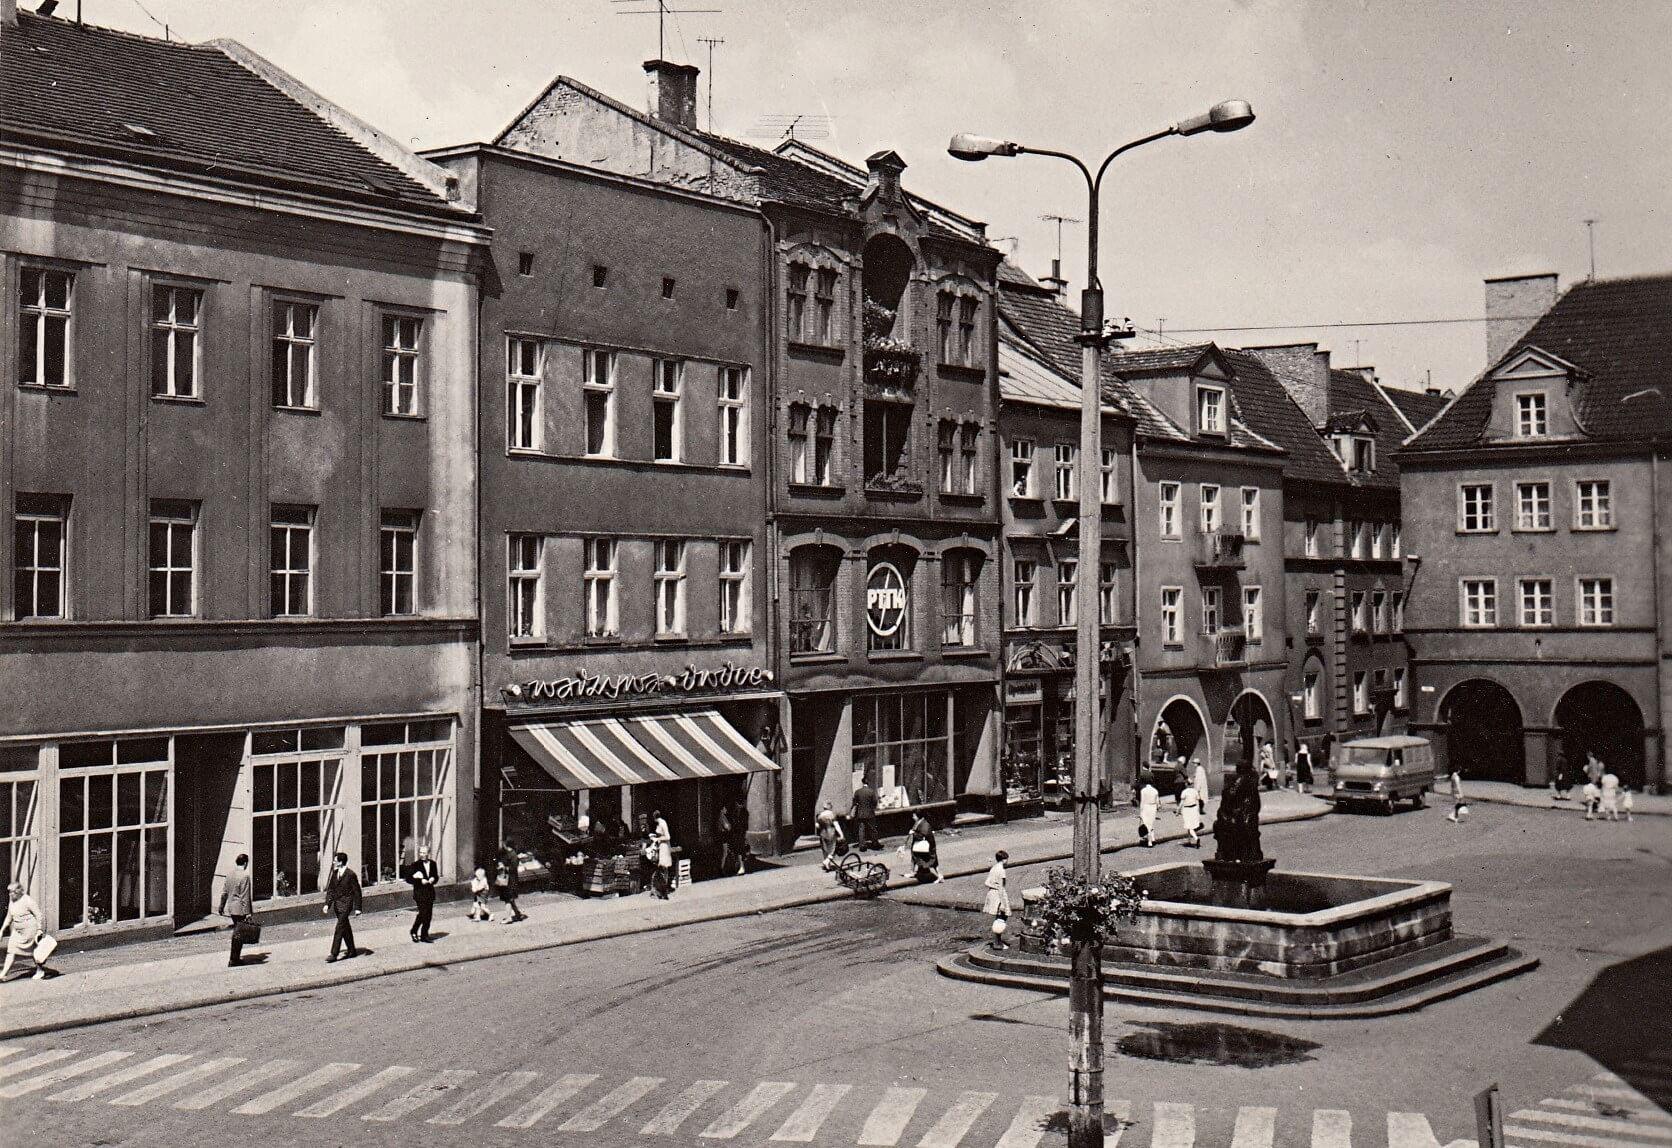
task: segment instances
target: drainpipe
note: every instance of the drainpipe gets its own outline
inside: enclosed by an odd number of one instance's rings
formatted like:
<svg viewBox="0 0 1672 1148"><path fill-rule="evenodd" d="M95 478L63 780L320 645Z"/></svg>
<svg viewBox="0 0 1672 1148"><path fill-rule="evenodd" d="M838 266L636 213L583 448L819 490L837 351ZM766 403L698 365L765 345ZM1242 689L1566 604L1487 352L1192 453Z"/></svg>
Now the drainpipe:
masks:
<svg viewBox="0 0 1672 1148"><path fill-rule="evenodd" d="M1668 595L1661 583L1660 569L1661 523L1662 508L1659 470L1660 450L1657 444L1651 446L1651 549L1651 585L1655 603L1657 646L1667 642L1672 629L1667 619ZM1656 779L1656 790L1662 792L1668 787L1666 730L1671 723L1665 708L1669 694L1667 680L1668 653L1663 649L1657 659L1657 705L1660 721L1659 751L1661 776Z"/></svg>
<svg viewBox="0 0 1672 1148"><path fill-rule="evenodd" d="M776 249L778 235L773 220L763 211L760 216L764 228L763 275L766 296L762 308L762 340L766 421L763 493L766 589L770 618L767 627L767 655L783 692L787 659L780 657L783 646L781 627L779 568L779 526L777 518L776 456L780 370L776 303L778 296ZM776 723L778 744L786 746L786 753L778 754L780 771L773 777L773 854L781 850L784 836L786 779L784 771L793 764L790 760L789 706L786 692L779 702Z"/></svg>

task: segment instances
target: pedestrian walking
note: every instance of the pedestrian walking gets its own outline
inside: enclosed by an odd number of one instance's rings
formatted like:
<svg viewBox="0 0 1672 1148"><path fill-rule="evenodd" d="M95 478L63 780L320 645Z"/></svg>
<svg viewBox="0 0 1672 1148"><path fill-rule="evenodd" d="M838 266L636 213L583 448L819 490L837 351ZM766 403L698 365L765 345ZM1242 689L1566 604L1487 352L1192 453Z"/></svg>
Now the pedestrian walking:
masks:
<svg viewBox="0 0 1672 1148"><path fill-rule="evenodd" d="M1155 825L1159 810L1159 793L1151 781L1146 781L1139 793L1139 834L1141 843L1146 847L1154 847Z"/></svg>
<svg viewBox="0 0 1672 1148"><path fill-rule="evenodd" d="M356 947L350 917L361 914L362 892L358 876L348 863L348 854L340 851L334 854L333 865L325 892L326 899L322 911L323 915L335 915L336 923L327 964L336 962L342 949L346 947L345 959L352 959L361 954Z"/></svg>
<svg viewBox="0 0 1672 1148"><path fill-rule="evenodd" d="M1595 782L1587 780L1581 790L1585 813L1585 821L1595 820L1600 801L1601 789Z"/></svg>
<svg viewBox="0 0 1672 1148"><path fill-rule="evenodd" d="M878 794L868 781L863 781L852 793L850 808L850 819L854 826L854 847L858 849L881 850L882 846L877 827Z"/></svg>
<svg viewBox="0 0 1672 1148"><path fill-rule="evenodd" d="M1563 801L1571 799L1572 777L1563 748L1558 741L1555 748L1552 768L1551 787L1553 801Z"/></svg>
<svg viewBox="0 0 1672 1148"><path fill-rule="evenodd" d="M838 818L830 803L826 802L815 819L815 829L823 856L821 866L827 871L834 869L837 863L836 858L847 850L845 836Z"/></svg>
<svg viewBox="0 0 1672 1148"><path fill-rule="evenodd" d="M1283 788L1282 777L1275 755L1275 749L1268 739L1261 744L1258 756L1263 785L1268 791Z"/></svg>
<svg viewBox="0 0 1672 1148"><path fill-rule="evenodd" d="M1320 764L1326 771L1332 769L1333 763L1333 749L1335 742L1333 731L1326 731L1320 741Z"/></svg>
<svg viewBox="0 0 1672 1148"><path fill-rule="evenodd" d="M520 856L514 841L507 839L496 858L495 865L494 888L501 901L506 907L504 924L516 923L526 919L518 904L518 883Z"/></svg>
<svg viewBox="0 0 1672 1148"><path fill-rule="evenodd" d="M1628 786L1621 786L1620 809L1628 823L1632 821L1633 803L1633 792Z"/></svg>
<svg viewBox="0 0 1672 1148"><path fill-rule="evenodd" d="M1612 770L1605 770L1600 782L1599 812L1611 821L1618 821L1620 780Z"/></svg>
<svg viewBox="0 0 1672 1148"><path fill-rule="evenodd" d="M416 914L410 933L413 943L431 943L430 933L435 899L435 887L439 880L439 869L435 861L431 858L428 844L420 844L414 861L406 873L406 879L413 889Z"/></svg>
<svg viewBox="0 0 1672 1148"><path fill-rule="evenodd" d="M243 924L253 914L253 903L251 879L248 869L249 855L241 853L235 858L235 870L225 881L217 911L229 918L232 924L228 967L236 967L242 963L241 953L249 932Z"/></svg>
<svg viewBox="0 0 1672 1148"><path fill-rule="evenodd" d="M749 822L749 816L746 799L740 797L720 809L720 830L722 839L721 874L729 876L745 872L748 853L747 837Z"/></svg>
<svg viewBox="0 0 1672 1148"><path fill-rule="evenodd" d="M1604 764L1597 756L1594 750L1587 751L1585 769L1585 773L1589 781L1599 785L1605 770Z"/></svg>
<svg viewBox="0 0 1672 1148"><path fill-rule="evenodd" d="M992 948L999 950L1010 948L1004 939L1011 908L1007 887L1006 863L1009 857L1007 851L1000 850L995 853L995 860L988 873L984 883L986 890L983 911L993 917L992 931L993 935Z"/></svg>
<svg viewBox="0 0 1672 1148"><path fill-rule="evenodd" d="M674 881L671 832L661 810L653 810L651 818L651 831L649 841L654 853L654 871L652 877L652 892L659 899L669 899L674 888Z"/></svg>
<svg viewBox="0 0 1672 1148"><path fill-rule="evenodd" d="M34 966L33 979L45 979L49 974L47 962L57 946L56 940L42 930L43 916L39 907L20 882L13 881L8 884L8 907L4 919L0 924L0 932L9 932L6 954L0 969L0 982L6 979L17 956L28 955Z"/></svg>
<svg viewBox="0 0 1672 1148"><path fill-rule="evenodd" d="M1468 820L1469 808L1463 792L1461 777L1459 771L1453 770L1449 778L1450 791L1453 803L1452 811L1447 817L1448 822L1457 823Z"/></svg>
<svg viewBox="0 0 1672 1148"><path fill-rule="evenodd" d="M933 829L926 817L920 814L912 826L908 838L908 849L918 883L937 883L944 879L939 870L937 846Z"/></svg>
<svg viewBox="0 0 1672 1148"><path fill-rule="evenodd" d="M1297 788L1300 793L1309 794L1313 783L1312 757L1308 744L1302 740L1297 747L1295 758L1295 768Z"/></svg>
<svg viewBox="0 0 1672 1148"><path fill-rule="evenodd" d="M469 887L473 901L469 916L472 921L489 921L492 915L486 902L490 884L485 868L479 866L475 868Z"/></svg>
<svg viewBox="0 0 1672 1148"><path fill-rule="evenodd" d="M1207 772L1201 761L1200 757L1193 757L1191 763L1193 768L1191 782L1196 791L1201 807L1203 818L1207 813L1207 806L1210 796L1209 780Z"/></svg>
<svg viewBox="0 0 1672 1148"><path fill-rule="evenodd" d="M1188 848L1200 848L1200 830L1203 822L1202 803L1198 792L1194 786L1187 784L1179 796L1178 813L1188 838L1184 845Z"/></svg>

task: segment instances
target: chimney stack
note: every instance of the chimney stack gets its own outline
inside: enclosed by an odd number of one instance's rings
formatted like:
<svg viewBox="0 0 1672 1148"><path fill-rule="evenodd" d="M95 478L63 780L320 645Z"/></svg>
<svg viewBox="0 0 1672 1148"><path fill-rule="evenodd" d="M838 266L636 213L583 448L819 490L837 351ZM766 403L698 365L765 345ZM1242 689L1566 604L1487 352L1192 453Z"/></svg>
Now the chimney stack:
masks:
<svg viewBox="0 0 1672 1148"><path fill-rule="evenodd" d="M885 204L898 203L902 196L901 176L907 164L894 150L883 150L867 157L866 164L870 176L866 194L874 193L879 200Z"/></svg>
<svg viewBox="0 0 1672 1148"><path fill-rule="evenodd" d="M644 63L643 67L649 79L648 111L652 117L677 127L693 131L697 129L696 110L699 69L692 65L677 64L662 60L651 60Z"/></svg>
<svg viewBox="0 0 1672 1148"><path fill-rule="evenodd" d="M18 13L16 0L0 0L0 27L15 27L18 22Z"/></svg>
<svg viewBox="0 0 1672 1148"><path fill-rule="evenodd" d="M1488 368L1494 366L1556 301L1558 280L1555 273L1539 274L1488 279L1484 281Z"/></svg>
<svg viewBox="0 0 1672 1148"><path fill-rule="evenodd" d="M1051 288L1059 302L1067 299L1067 280L1061 275L1060 258L1052 258L1051 263L1051 270L1049 275L1043 278L1042 282Z"/></svg>
<svg viewBox="0 0 1672 1148"><path fill-rule="evenodd" d="M1258 358L1285 389L1316 427L1322 427L1328 419L1330 383L1330 352L1320 349L1315 342L1244 348L1245 352Z"/></svg>

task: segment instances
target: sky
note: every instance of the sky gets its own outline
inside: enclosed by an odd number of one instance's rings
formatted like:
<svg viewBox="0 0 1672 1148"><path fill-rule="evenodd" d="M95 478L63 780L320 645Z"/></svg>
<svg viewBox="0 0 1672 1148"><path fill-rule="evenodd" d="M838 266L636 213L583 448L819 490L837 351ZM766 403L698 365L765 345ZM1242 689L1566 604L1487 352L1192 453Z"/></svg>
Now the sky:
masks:
<svg viewBox="0 0 1672 1148"><path fill-rule="evenodd" d="M1243 132L1166 139L1122 156L1104 184L1100 270L1110 313L1173 341L1214 339L1226 347L1317 340L1341 366L1369 363L1391 385L1460 388L1486 366L1482 323L1330 327L1390 320L1480 318L1486 276L1556 271L1564 288L1588 274L1587 219L1593 219L1598 277L1665 272L1672 245L1672 150L1668 138L1672 4L1659 0L1401 0L668 0L677 9L722 9L669 17L667 56L702 67L717 130L765 146L763 116L829 116L830 136L810 141L853 161L890 147L907 159L906 187L976 220L1031 273L1044 274L1056 249L1056 228L1041 215L1086 216L1086 189L1068 164L1036 156L961 164L943 150L954 131L972 131L1099 159L1111 149L1231 97L1250 100L1259 118ZM646 95L642 62L656 55L656 24L652 0L81 0L87 22L180 39L236 38L361 117L419 149L492 138L556 74L566 74L640 107ZM1063 227L1063 264L1074 291L1084 283L1085 228ZM1194 329L1318 324L1258 332ZM718 37L712 78L702 37Z"/></svg>

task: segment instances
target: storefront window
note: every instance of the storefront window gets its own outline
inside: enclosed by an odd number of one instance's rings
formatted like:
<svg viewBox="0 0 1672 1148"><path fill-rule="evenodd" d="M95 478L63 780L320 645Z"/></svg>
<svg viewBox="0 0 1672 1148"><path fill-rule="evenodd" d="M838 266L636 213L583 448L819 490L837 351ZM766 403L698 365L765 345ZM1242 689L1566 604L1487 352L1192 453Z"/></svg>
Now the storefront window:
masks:
<svg viewBox="0 0 1672 1148"><path fill-rule="evenodd" d="M367 726L362 732L361 819L361 875L363 884L397 881L403 866L415 858L418 845L428 845L434 857L445 858L446 833L451 817L452 722L440 720Z"/></svg>
<svg viewBox="0 0 1672 1148"><path fill-rule="evenodd" d="M64 744L60 752L59 914L61 926L94 925L164 916L169 912L169 802L170 743L166 737Z"/></svg>
<svg viewBox="0 0 1672 1148"><path fill-rule="evenodd" d="M833 609L833 592L839 560L839 552L830 547L805 547L794 551L790 560L791 654L825 652L834 650L836 621Z"/></svg>
<svg viewBox="0 0 1672 1148"><path fill-rule="evenodd" d="M252 762L252 881L256 900L315 893L321 889L320 874L329 869L328 857L339 848L340 828L337 809L340 795L341 761L339 756L308 755L258 758ZM336 742L319 748L336 748L342 745L341 730L265 731L256 735L255 753L301 751L303 733L310 742Z"/></svg>
<svg viewBox="0 0 1672 1148"><path fill-rule="evenodd" d="M947 695L944 690L876 695L856 698L853 703L853 768L856 786L860 775L878 791L881 808L901 808L949 800L949 740L947 720Z"/></svg>
<svg viewBox="0 0 1672 1148"><path fill-rule="evenodd" d="M37 851L35 837L37 806L37 784L33 777L20 776L23 771L34 772L37 752L31 747L11 757L0 755L0 884L21 883L27 891L36 893Z"/></svg>
<svg viewBox="0 0 1672 1148"><path fill-rule="evenodd" d="M1007 802L1011 804L1039 799L1042 795L1043 769L1045 750L1044 707L1037 682L1025 682L1006 687L1018 694L1018 699L1008 702L1005 711L1005 747L1000 767Z"/></svg>

